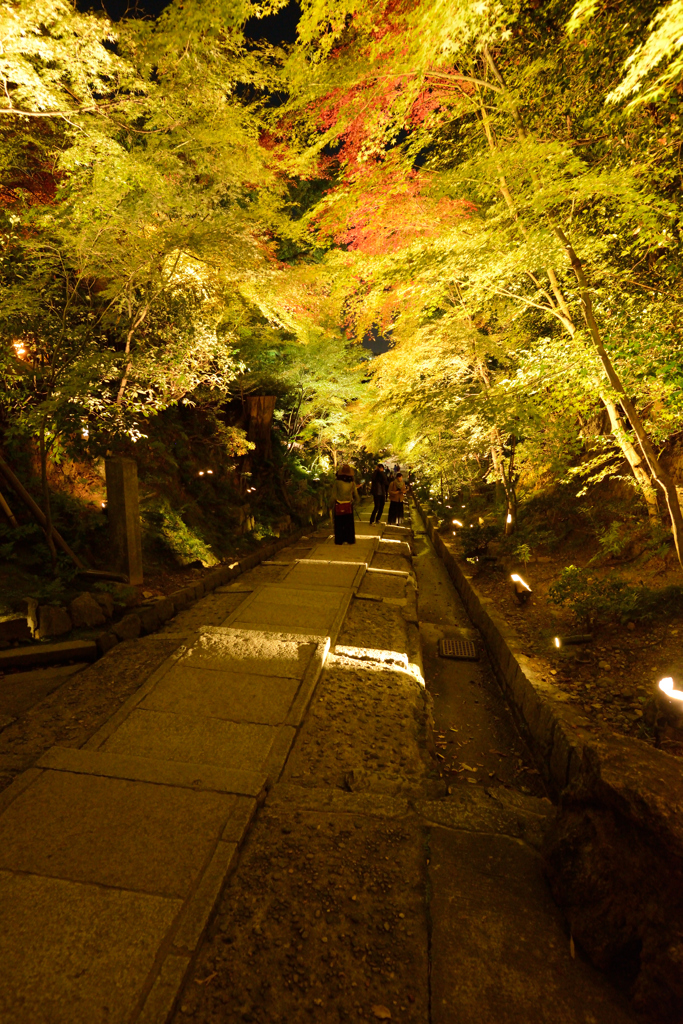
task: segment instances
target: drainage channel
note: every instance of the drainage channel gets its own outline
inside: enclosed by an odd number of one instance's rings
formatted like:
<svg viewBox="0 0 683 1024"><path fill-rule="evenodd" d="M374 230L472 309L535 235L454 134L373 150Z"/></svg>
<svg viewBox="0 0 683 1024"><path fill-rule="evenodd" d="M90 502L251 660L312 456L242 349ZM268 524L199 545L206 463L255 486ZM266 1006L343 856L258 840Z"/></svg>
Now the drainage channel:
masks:
<svg viewBox="0 0 683 1024"><path fill-rule="evenodd" d="M416 534L415 571L418 583L418 610L426 686L432 700L436 769L448 795L422 809L429 835L429 856L431 1024L542 1024L615 1024L635 1019L626 1001L601 975L581 959L543 877L541 851L546 827L554 812L540 773L516 726L489 662L480 634L473 627L445 568L425 533ZM478 660L442 657L443 640L474 643Z"/></svg>

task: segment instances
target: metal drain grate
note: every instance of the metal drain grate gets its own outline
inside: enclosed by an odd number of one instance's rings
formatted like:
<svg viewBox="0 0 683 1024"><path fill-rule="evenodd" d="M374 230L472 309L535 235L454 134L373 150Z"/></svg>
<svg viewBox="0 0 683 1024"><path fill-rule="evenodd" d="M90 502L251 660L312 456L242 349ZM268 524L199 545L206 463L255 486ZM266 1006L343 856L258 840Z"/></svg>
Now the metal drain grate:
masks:
<svg viewBox="0 0 683 1024"><path fill-rule="evenodd" d="M458 639L442 638L440 641L439 650L440 656L460 660L478 660L478 652L476 646L472 641L464 639Z"/></svg>

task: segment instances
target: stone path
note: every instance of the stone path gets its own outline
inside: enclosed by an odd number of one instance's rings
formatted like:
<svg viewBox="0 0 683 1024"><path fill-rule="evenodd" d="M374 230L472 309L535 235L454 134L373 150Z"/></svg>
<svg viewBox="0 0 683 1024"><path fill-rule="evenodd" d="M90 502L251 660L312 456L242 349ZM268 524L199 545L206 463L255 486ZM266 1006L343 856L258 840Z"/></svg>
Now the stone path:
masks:
<svg viewBox="0 0 683 1024"><path fill-rule="evenodd" d="M449 1024L524 1022L619 1024L631 1018L611 989L570 954L567 940L541 880L537 850L547 809L542 801L500 788L497 795L465 784L452 794L436 767L418 624L417 594L409 531L360 523L355 547L337 547L323 534L295 546L181 613L158 636L183 641L123 707L82 748L54 747L2 794L0 862L0 1023L7 1024L164 1024L168 1021L343 1021L366 1018ZM422 623L427 649L434 638Z"/></svg>

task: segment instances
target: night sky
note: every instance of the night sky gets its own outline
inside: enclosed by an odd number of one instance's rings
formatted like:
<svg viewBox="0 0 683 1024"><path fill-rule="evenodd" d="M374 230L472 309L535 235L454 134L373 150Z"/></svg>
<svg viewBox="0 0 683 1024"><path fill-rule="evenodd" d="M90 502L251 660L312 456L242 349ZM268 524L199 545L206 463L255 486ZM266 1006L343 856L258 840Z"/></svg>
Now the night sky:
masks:
<svg viewBox="0 0 683 1024"><path fill-rule="evenodd" d="M272 44L293 43L296 38L296 28L301 12L300 8L296 0L290 0L287 6L274 15L261 19L252 19L247 22L245 34L250 39L264 39ZM156 18L168 4L168 0L104 0L93 4L83 0L77 4L80 10L103 9L114 22L126 16Z"/></svg>

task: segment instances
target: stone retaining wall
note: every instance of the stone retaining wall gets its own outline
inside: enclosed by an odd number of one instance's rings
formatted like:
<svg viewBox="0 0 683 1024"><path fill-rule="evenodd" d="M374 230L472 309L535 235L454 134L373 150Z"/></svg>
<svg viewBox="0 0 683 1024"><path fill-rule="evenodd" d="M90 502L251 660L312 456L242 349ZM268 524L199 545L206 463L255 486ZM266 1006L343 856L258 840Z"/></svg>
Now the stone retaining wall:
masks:
<svg viewBox="0 0 683 1024"><path fill-rule="evenodd" d="M495 672L551 790L560 798L555 821L548 835L544 852L545 870L555 898L566 914L572 936L588 958L628 993L636 1008L656 1024L683 1024L683 761L636 739L626 738L596 727L570 703L562 690L544 681L532 661L521 652L520 640L488 599L480 593L438 531L438 518L425 512L415 500L426 531L443 562L473 622L485 640Z"/></svg>

